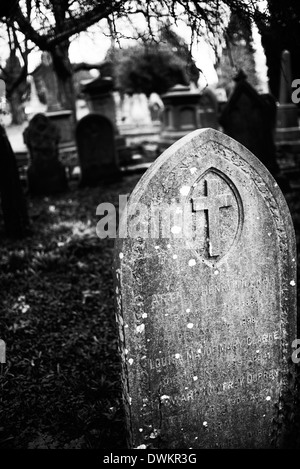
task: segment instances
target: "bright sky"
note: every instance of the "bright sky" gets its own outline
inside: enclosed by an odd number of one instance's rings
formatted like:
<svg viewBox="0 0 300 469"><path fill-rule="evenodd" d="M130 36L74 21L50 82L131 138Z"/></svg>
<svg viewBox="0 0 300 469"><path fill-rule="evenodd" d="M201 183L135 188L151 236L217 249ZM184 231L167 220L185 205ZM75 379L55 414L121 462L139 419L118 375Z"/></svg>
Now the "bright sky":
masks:
<svg viewBox="0 0 300 469"><path fill-rule="evenodd" d="M91 33L81 33L80 36L72 41L69 51L71 62L75 63L82 62L94 63L104 60L107 51L111 44L111 39L100 31L99 26L96 26L90 29ZM192 52L197 67L203 71L203 75L200 81L200 86L206 86L208 84L217 84L217 76L213 65L214 61L214 53L212 48L202 38L197 45L193 45ZM177 28L173 28L176 33L185 39L188 44L190 41L190 30L184 23L180 23ZM121 40L121 46L127 45L133 41L128 40Z"/></svg>
<svg viewBox="0 0 300 469"><path fill-rule="evenodd" d="M98 24L91 27L86 33L82 33L76 38L72 40L69 51L71 62L76 63L82 62L93 63L101 62L105 57L107 51L111 44L111 40L105 32L106 25L104 26ZM192 47L192 54L197 66L204 73L200 75L198 86L201 88L210 85L217 85L217 75L214 67L215 59L215 55L213 49L204 39L200 39L197 44L195 42ZM257 51L255 57L257 71L261 78L261 88L263 92L267 92L266 87L266 69L265 57L261 43L259 33L255 27L253 31L254 41L254 45ZM190 43L191 33L184 21L179 21L177 27L174 29L177 34L185 39L188 44ZM30 53L29 60L29 73L40 63L41 53L39 51ZM124 19L122 23L118 23L118 29L128 35L131 34L128 28L128 23ZM143 21L139 21L138 26L142 32L145 27ZM0 48L1 52L8 48L5 44L0 44ZM120 45L125 45L133 41L126 40L122 40ZM8 55L3 52L2 59Z"/></svg>

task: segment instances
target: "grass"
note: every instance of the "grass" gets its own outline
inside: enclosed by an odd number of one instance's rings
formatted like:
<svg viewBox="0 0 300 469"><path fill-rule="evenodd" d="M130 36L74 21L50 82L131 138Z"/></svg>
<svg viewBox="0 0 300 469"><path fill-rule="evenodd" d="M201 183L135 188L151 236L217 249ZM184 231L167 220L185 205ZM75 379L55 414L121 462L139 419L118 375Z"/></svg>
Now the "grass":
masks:
<svg viewBox="0 0 300 469"><path fill-rule="evenodd" d="M5 340L7 349L7 363L2 366L0 380L0 447L8 448L124 448L123 414L120 401L119 362L114 314L112 265L113 239L100 240L96 235L96 206L102 202L111 202L117 205L119 193L126 193L133 188L140 176L134 176L115 186L81 190L74 188L67 194L54 197L29 199L29 210L33 223L34 235L20 241L9 241L2 235L0 253L0 302L1 306L0 327L0 338Z"/></svg>
<svg viewBox="0 0 300 469"><path fill-rule="evenodd" d="M97 223L96 206L102 202L111 202L117 207L119 194L125 194L131 191L141 176L135 174L114 185L80 190L74 185L67 194L45 198L28 198L29 210L33 226L33 235L19 241L12 241L5 238L1 226L0 267L0 338L5 340L7 348L7 363L1 366L0 383L0 447L18 449L90 449L125 449L124 419L121 401L121 388L119 376L120 363L117 351L117 338L114 315L112 264L113 240L100 240L96 235L95 228ZM299 193L291 192L286 196L296 227L298 246L300 241L300 206Z"/></svg>

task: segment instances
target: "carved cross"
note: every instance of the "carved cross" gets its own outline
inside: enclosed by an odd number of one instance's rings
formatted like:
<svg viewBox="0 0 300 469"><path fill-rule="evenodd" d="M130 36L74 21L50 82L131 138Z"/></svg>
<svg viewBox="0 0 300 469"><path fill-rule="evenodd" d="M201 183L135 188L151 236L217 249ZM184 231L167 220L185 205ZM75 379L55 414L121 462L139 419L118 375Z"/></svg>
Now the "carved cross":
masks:
<svg viewBox="0 0 300 469"><path fill-rule="evenodd" d="M192 203L192 207L193 211L200 211L202 210L207 211L208 217L208 226L209 248L209 252L210 256L215 256L219 255L220 251L220 224L219 213L220 209L224 207L228 207L232 205L232 196L229 194L219 194L219 183L217 179L210 179L206 180L207 196L191 199Z"/></svg>

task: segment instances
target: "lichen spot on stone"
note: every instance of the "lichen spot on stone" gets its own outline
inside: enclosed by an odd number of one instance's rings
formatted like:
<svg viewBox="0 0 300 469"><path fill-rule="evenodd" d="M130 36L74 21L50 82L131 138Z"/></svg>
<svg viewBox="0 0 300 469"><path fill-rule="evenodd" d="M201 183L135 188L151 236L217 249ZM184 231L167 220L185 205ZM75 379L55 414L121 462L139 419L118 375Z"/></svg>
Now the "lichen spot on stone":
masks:
<svg viewBox="0 0 300 469"><path fill-rule="evenodd" d="M179 234L181 231L181 227L179 226L174 226L171 228L171 232L174 234Z"/></svg>
<svg viewBox="0 0 300 469"><path fill-rule="evenodd" d="M188 194L190 190L190 186L182 186L180 189L180 194L184 196L188 195Z"/></svg>
<svg viewBox="0 0 300 469"><path fill-rule="evenodd" d="M136 332L141 333L144 331L145 327L145 326L144 324L140 324L140 325L136 327Z"/></svg>
<svg viewBox="0 0 300 469"><path fill-rule="evenodd" d="M195 259L190 259L188 263L189 266L195 266L196 264L196 263Z"/></svg>

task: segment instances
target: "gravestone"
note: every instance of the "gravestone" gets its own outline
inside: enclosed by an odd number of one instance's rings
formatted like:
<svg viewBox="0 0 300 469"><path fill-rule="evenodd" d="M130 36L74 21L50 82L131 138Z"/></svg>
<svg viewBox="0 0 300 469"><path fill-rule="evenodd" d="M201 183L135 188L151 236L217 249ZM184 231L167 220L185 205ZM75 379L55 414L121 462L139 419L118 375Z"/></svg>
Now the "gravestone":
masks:
<svg viewBox="0 0 300 469"><path fill-rule="evenodd" d="M248 83L246 75L241 71L235 79L236 85L231 96L223 110L220 118L220 122L225 133L242 144L259 158L273 176L277 177L279 173L279 168L276 159L276 149L274 140L274 136L276 115L276 104L271 95L259 95L253 87Z"/></svg>
<svg viewBox="0 0 300 469"><path fill-rule="evenodd" d="M6 233L9 237L17 238L21 238L30 233L30 224L25 196L23 192L15 155L12 148L4 127L0 124L0 146L1 150L0 163L0 193L2 214Z"/></svg>
<svg viewBox="0 0 300 469"><path fill-rule="evenodd" d="M291 99L293 89L292 86L292 75L290 57L290 51L284 50L281 56L280 90L279 93L279 102L277 106L276 138L277 142L282 144L294 141L298 141L298 146L299 148L300 130L298 120L298 109Z"/></svg>
<svg viewBox="0 0 300 469"><path fill-rule="evenodd" d="M203 127L201 122L200 111L200 105L201 95L198 89L194 90L187 86L178 84L173 87L165 94L161 96L164 106L164 108L161 116L162 122L159 143L159 147L160 151L166 150L169 146L182 137L195 129Z"/></svg>
<svg viewBox="0 0 300 469"><path fill-rule="evenodd" d="M105 77L103 78L99 76L95 79L89 81L81 86L81 90L84 95L90 113L97 113L106 117L110 120L116 129L116 109L113 92L114 85L111 77Z"/></svg>
<svg viewBox="0 0 300 469"><path fill-rule="evenodd" d="M103 116L96 114L88 114L79 121L77 126L76 133L78 152L81 169L81 178L80 187L97 185L99 182L114 180L120 176L115 146L114 129L110 120Z"/></svg>
<svg viewBox="0 0 300 469"><path fill-rule="evenodd" d="M219 129L218 116L218 102L217 97L212 88L206 87L201 93L199 114L200 113L201 128L213 128L217 130Z"/></svg>
<svg viewBox="0 0 300 469"><path fill-rule="evenodd" d="M292 74L289 51L286 50L282 52L281 60L280 85L279 101L277 104L276 130L275 137L277 152L277 158L281 171L289 181L290 186L299 190L300 184L300 164L299 160L300 142L300 129L298 119L298 106L292 102Z"/></svg>
<svg viewBox="0 0 300 469"><path fill-rule="evenodd" d="M65 191L68 187L65 168L59 160L58 153L58 146L60 135L57 128L46 115L39 113L34 116L29 123L28 127L24 130L23 134L24 142L28 148L30 156L30 164L27 173L29 192L33 195L49 195Z"/></svg>
<svg viewBox="0 0 300 469"><path fill-rule="evenodd" d="M50 53L44 50L41 57L41 63L39 67L35 71L35 73L40 80L42 81L46 96L47 107L47 111L51 112L58 111L62 109L61 99L61 95L58 82L57 76L55 72L52 58Z"/></svg>
<svg viewBox="0 0 300 469"><path fill-rule="evenodd" d="M287 429L284 417L292 395L293 384L291 371L292 342L296 337L296 268L295 235L287 204L275 180L256 157L236 141L213 129L195 130L174 144L157 159L136 186L123 213L115 246L115 289L117 314L123 370L125 408L127 413L129 446L153 448L267 448L284 446Z"/></svg>

